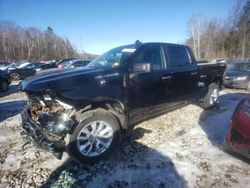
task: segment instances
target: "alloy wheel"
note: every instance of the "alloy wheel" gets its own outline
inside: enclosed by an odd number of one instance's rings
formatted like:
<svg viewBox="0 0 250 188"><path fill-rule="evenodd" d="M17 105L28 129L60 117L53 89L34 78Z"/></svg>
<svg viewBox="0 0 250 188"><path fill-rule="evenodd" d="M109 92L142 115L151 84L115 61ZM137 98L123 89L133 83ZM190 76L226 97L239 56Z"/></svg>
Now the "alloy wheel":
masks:
<svg viewBox="0 0 250 188"><path fill-rule="evenodd" d="M110 146L112 142L114 133L112 128L111 125L104 121L93 121L82 128L77 137L77 147L80 153L84 155L85 156L92 157L97 156L106 151Z"/></svg>
<svg viewBox="0 0 250 188"><path fill-rule="evenodd" d="M10 76L12 80L19 80L20 79L20 75L17 73L11 73Z"/></svg>

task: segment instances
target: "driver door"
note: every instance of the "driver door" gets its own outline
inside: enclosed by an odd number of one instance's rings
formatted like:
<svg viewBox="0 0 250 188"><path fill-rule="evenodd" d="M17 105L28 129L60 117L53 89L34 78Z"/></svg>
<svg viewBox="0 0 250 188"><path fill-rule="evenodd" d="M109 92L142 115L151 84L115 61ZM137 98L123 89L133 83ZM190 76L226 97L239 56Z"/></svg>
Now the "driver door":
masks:
<svg viewBox="0 0 250 188"><path fill-rule="evenodd" d="M129 77L126 81L128 97L129 109L129 119L130 123L133 123L156 114L160 111L163 106L164 102L170 93L167 87L167 82L171 80L166 79L168 74L167 69L163 48L159 44L154 46L150 46L146 47L138 53L138 54L134 59L132 65L132 70L129 75ZM150 65L150 70L146 72L133 72L133 68L140 64Z"/></svg>

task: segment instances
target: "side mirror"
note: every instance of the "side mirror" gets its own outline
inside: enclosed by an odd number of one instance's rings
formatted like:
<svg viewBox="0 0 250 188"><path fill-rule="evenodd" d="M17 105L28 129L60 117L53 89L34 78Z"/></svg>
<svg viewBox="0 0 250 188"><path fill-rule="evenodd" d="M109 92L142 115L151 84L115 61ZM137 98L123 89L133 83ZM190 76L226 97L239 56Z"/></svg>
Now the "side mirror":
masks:
<svg viewBox="0 0 250 188"><path fill-rule="evenodd" d="M137 63L133 65L132 70L131 72L134 73L139 73L150 72L151 70L151 64L149 63Z"/></svg>

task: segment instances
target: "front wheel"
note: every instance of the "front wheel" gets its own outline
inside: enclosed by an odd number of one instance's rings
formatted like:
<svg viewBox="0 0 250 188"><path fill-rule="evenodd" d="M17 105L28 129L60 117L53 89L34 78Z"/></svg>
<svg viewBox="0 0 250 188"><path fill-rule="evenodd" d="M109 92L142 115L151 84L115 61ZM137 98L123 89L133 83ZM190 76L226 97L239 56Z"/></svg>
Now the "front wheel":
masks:
<svg viewBox="0 0 250 188"><path fill-rule="evenodd" d="M218 103L219 95L219 88L218 84L214 83L210 84L208 92L203 100L203 103L202 101L201 106L205 109L207 109L213 106L217 103Z"/></svg>
<svg viewBox="0 0 250 188"><path fill-rule="evenodd" d="M70 137L69 145L68 143L67 147L67 151L70 156L82 162L94 162L102 158L108 154L114 147L116 143L120 140L120 127L118 122L114 116L107 112L103 110L95 111L93 116L85 120L78 125Z"/></svg>

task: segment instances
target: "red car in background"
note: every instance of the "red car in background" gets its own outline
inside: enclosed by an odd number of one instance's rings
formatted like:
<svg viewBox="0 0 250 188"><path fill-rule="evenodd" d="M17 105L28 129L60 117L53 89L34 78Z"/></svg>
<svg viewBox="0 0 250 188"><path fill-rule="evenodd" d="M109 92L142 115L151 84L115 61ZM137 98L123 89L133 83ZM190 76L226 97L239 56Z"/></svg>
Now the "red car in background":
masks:
<svg viewBox="0 0 250 188"><path fill-rule="evenodd" d="M231 123L227 136L227 142L233 149L234 150L240 153L249 158L250 158L250 97L245 99L244 99L238 104L232 117Z"/></svg>

